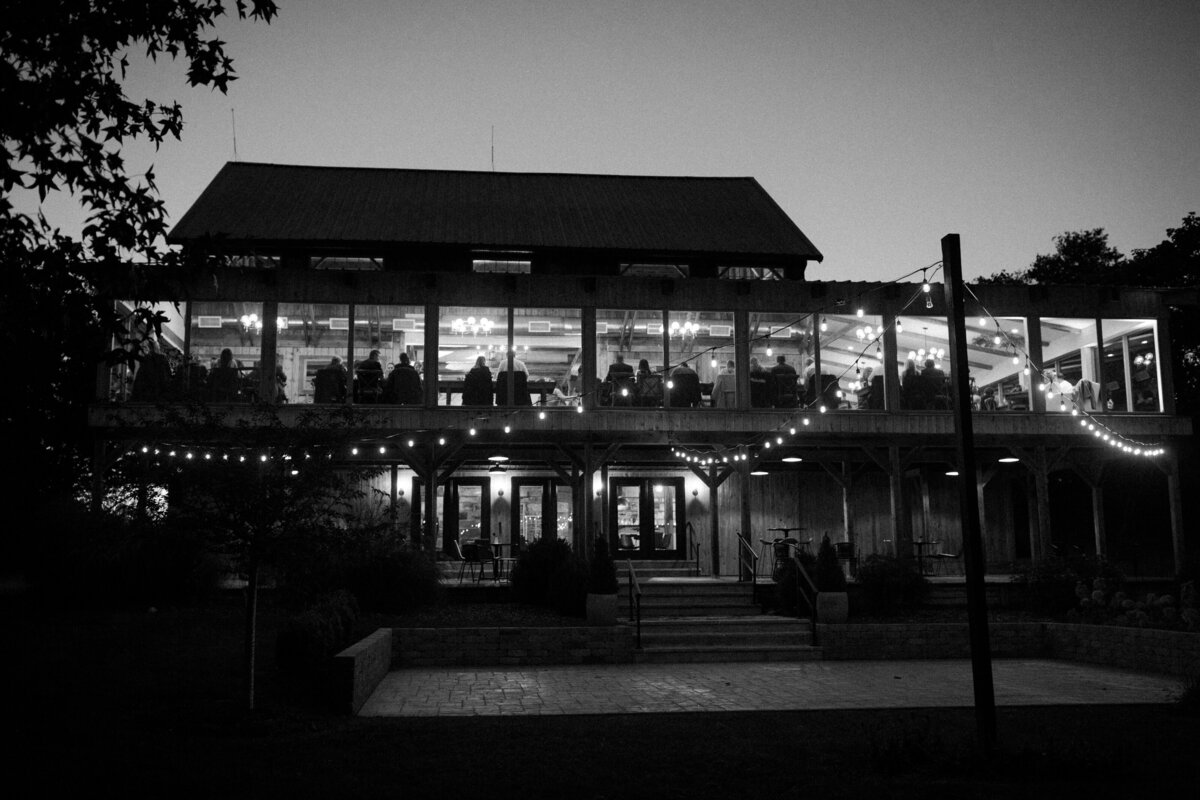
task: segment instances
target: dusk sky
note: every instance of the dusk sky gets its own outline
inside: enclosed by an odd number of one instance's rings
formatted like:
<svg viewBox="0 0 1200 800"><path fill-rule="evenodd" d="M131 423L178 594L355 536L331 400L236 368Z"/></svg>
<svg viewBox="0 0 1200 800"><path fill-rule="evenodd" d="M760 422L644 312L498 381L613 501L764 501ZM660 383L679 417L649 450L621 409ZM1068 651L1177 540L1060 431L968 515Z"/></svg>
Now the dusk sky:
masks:
<svg viewBox="0 0 1200 800"><path fill-rule="evenodd" d="M1200 3L1194 2L584 2L282 2L273 25L228 22L219 28L240 77L226 95L185 87L181 64L130 71L129 96L181 100L186 118L183 139L160 150L129 149L134 173L152 161L173 222L177 221L233 152L230 109L235 107L238 159L257 162L469 170L490 170L493 125L497 171L755 177L827 257L807 272L815 280L885 280L938 260L942 235L961 234L966 277L1025 267L1063 231L1103 226L1121 251L1154 245L1190 211L1200 210Z"/></svg>

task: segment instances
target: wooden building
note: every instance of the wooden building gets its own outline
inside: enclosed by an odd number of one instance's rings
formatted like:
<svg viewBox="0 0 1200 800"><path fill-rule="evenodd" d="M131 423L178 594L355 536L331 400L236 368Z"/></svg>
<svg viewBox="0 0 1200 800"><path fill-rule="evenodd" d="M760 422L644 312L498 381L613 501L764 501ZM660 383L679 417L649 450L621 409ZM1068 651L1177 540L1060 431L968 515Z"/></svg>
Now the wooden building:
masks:
<svg viewBox="0 0 1200 800"><path fill-rule="evenodd" d="M647 177L331 168L234 163L225 166L169 236L197 266L179 272L147 268L138 286L105 286L119 306L152 300L169 317L159 342L171 365L171 391L138 391L140 370L115 369L100 382L90 424L116 447L162 434L172 404L198 400L223 408L225 424L253 423L250 397L273 401L285 426L319 415L352 423L357 449L342 456L386 465L379 489L401 534L450 553L456 541L491 534L502 542L557 536L579 545L590 531L603 531L619 557L693 559L715 575L739 572L740 533L754 550L778 528L800 528L798 538L853 543L858 555L938 551L961 570L957 481L974 479L982 505L986 560L993 570L1061 548L1109 555L1133 573L1167 575L1183 563L1185 548L1177 446L1193 433L1191 420L1174 414L1164 293L1096 287L969 286L967 326L978 475L956 475L953 423L945 381L948 320L937 267L899 265L887 283L815 282L807 272L823 256L752 178ZM388 378L408 361L407 383Z"/></svg>

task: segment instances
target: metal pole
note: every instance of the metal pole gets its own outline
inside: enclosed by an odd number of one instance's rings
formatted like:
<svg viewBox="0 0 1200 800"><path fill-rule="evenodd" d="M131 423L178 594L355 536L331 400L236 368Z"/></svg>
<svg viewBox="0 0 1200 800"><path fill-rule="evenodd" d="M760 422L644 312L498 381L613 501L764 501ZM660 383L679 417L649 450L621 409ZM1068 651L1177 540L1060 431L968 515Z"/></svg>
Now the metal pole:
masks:
<svg viewBox="0 0 1200 800"><path fill-rule="evenodd" d="M951 381L959 472L958 483L962 518L963 548L968 606L969 633L977 727L980 745L985 752L993 751L996 740L996 716L988 625L985 602L983 549L979 515L978 498L975 488L976 463L973 448L973 428L970 410L969 374L962 277L960 242L958 234L947 234L941 241L945 279L944 286L951 357Z"/></svg>

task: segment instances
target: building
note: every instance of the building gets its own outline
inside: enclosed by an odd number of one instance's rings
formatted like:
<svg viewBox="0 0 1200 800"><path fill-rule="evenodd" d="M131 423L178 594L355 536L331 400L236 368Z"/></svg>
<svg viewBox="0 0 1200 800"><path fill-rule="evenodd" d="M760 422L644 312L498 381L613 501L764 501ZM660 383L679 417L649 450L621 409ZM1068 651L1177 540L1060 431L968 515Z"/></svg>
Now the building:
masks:
<svg viewBox="0 0 1200 800"><path fill-rule="evenodd" d="M172 365L169 390L138 391L137 372L118 367L101 380L90 423L114 451L161 434L169 405L198 398L226 409L228 424L251 421L250 396L276 401L285 426L317 412L355 420L356 449L342 456L387 465L379 489L400 531L432 549L453 552L453 542L489 533L503 542L558 536L580 545L589 530L604 532L618 557L694 560L715 574L738 574L742 557L785 529L798 538L853 543L857 553L939 554L961 570L957 476L948 384L948 320L936 267L897 266L897 282L813 282L805 272L823 256L754 180L339 168L229 163L169 235L198 267L173 273L148 268L137 290L168 316L160 342ZM968 298L967 331L986 560L992 570L1063 548L1108 555L1134 574L1171 575L1186 558L1178 447L1192 435L1192 420L1175 415L1164 292L1093 287L975 286ZM420 376L401 394L387 378L404 358ZM134 287L114 281L102 287L120 306L133 307ZM483 385L467 378L480 358L491 374ZM337 356L348 369L324 371ZM219 371L226 348L234 361Z"/></svg>

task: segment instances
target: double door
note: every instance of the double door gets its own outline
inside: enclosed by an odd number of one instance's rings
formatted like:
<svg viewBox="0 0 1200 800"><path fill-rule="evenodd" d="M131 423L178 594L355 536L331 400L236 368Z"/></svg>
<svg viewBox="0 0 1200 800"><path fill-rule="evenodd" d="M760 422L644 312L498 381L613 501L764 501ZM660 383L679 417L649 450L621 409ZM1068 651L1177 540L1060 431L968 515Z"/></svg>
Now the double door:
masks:
<svg viewBox="0 0 1200 800"><path fill-rule="evenodd" d="M514 501L512 505L510 531L516 532L523 544L527 545L542 539L548 540L559 539L570 542L572 537L574 513L574 495L571 487L559 480L544 478L513 478L511 489Z"/></svg>
<svg viewBox="0 0 1200 800"><path fill-rule="evenodd" d="M684 506L684 482L682 478L657 478L645 479L620 478L611 480L609 515L612 551L619 558L655 558L668 559L683 558L685 551L683 510Z"/></svg>

